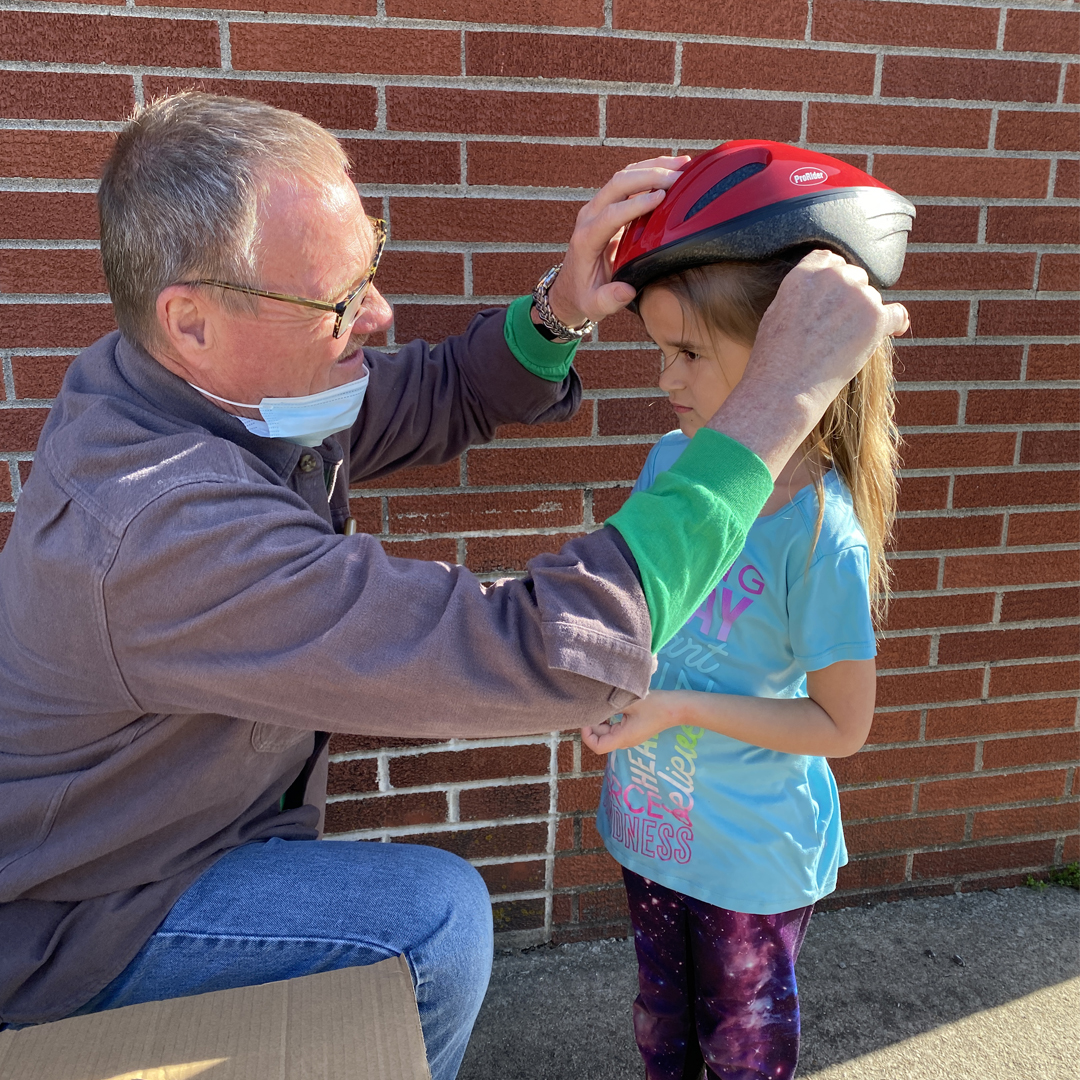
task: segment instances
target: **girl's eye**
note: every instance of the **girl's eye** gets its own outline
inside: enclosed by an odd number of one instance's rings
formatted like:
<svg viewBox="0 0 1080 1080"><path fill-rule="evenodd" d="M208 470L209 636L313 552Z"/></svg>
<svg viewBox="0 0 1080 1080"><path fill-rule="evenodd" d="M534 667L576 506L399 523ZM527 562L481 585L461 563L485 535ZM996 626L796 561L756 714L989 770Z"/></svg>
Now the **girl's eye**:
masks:
<svg viewBox="0 0 1080 1080"><path fill-rule="evenodd" d="M683 354L689 362L698 359L699 354L688 350L683 350Z"/></svg>

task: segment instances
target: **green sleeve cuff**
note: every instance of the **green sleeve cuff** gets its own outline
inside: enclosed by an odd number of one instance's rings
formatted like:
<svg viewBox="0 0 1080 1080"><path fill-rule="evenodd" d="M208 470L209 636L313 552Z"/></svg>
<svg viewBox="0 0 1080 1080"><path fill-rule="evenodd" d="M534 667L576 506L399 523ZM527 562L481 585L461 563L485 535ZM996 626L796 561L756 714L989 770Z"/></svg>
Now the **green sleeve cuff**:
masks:
<svg viewBox="0 0 1080 1080"><path fill-rule="evenodd" d="M533 374L548 381L559 382L566 378L580 340L576 339L568 343L558 343L547 340L537 329L531 318L532 296L524 296L516 299L509 305L504 324L504 337L509 348L521 365Z"/></svg>
<svg viewBox="0 0 1080 1080"><path fill-rule="evenodd" d="M607 522L618 529L636 559L652 622L652 652L656 652L682 627L709 594L743 548L749 530L773 489L772 477L760 458L741 444L706 427L700 430L671 469L659 475L648 490L636 492Z"/></svg>

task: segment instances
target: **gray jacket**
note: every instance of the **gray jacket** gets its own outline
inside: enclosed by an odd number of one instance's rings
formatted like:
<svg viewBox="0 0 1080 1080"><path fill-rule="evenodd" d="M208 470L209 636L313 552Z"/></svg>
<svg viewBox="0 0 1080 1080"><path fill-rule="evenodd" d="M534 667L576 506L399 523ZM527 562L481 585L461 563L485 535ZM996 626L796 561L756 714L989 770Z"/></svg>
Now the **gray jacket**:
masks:
<svg viewBox="0 0 1080 1080"><path fill-rule="evenodd" d="M565 420L581 399L576 374L554 384L526 372L504 344L502 311L479 314L464 335L433 348L416 341L393 356L367 351L370 386L357 425L314 450L255 436L119 334L108 335L76 358L47 421L0 566L0 1015L8 1023L40 1022L70 1014L123 970L192 881L226 851L254 839L317 837L325 794L326 731L397 737L487 736L547 731L599 720L646 691L652 667L649 614L632 557L618 533L608 527L531 561L528 578L484 585L461 567L392 558L368 535L343 536L349 482L453 458L469 445L491 439L499 423Z"/></svg>

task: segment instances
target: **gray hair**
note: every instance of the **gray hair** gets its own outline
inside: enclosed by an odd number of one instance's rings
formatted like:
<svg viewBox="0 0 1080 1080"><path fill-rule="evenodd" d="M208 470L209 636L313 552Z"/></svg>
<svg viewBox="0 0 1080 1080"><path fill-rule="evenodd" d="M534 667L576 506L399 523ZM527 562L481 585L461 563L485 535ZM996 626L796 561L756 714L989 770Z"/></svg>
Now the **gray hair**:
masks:
<svg viewBox="0 0 1080 1080"><path fill-rule="evenodd" d="M162 341L156 315L156 297L168 285L189 280L209 278L256 286L256 250L259 233L259 203L273 177L333 184L347 173L348 163L340 144L320 126L298 114L242 98L186 92L160 99L136 111L119 136L104 170L98 193L101 257L117 323L126 336L147 347ZM222 303L251 310L253 297L220 291Z"/></svg>

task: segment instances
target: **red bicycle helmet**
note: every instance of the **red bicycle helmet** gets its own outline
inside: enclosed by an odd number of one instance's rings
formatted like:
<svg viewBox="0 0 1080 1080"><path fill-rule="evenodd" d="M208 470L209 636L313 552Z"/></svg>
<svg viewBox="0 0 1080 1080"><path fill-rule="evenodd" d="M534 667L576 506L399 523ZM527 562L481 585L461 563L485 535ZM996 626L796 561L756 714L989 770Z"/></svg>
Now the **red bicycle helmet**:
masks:
<svg viewBox="0 0 1080 1080"><path fill-rule="evenodd" d="M613 280L626 281L639 290L654 279L693 267L721 261L759 261L799 248L803 254L817 247L829 248L865 270L873 286L886 289L897 281L903 266L907 237L916 212L912 204L879 181L851 165L826 155L781 143L756 140L729 141L691 160L657 209L632 221L626 228L615 255Z"/></svg>

